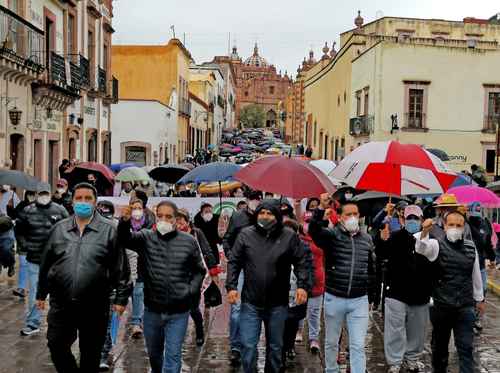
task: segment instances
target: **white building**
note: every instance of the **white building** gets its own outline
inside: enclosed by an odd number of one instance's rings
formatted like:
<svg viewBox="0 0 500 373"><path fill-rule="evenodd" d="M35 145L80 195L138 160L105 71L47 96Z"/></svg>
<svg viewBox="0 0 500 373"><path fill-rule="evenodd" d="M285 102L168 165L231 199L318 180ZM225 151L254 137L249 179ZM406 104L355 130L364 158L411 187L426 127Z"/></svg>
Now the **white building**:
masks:
<svg viewBox="0 0 500 373"><path fill-rule="evenodd" d="M113 108L113 126L114 130L111 143L112 155L112 163L134 162L144 166L155 166L170 162L175 162L176 158L175 144L177 144L177 116L175 99L170 101L171 107L157 101L149 100L120 100Z"/></svg>

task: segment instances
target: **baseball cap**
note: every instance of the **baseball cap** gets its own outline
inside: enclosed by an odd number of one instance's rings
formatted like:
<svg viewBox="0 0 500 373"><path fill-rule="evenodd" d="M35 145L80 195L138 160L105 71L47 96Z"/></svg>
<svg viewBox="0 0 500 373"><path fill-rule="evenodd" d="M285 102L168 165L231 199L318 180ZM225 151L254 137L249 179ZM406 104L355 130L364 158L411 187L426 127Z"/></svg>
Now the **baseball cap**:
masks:
<svg viewBox="0 0 500 373"><path fill-rule="evenodd" d="M420 207L416 205L408 205L404 210L404 217L405 219L411 215L419 217L423 217L423 213Z"/></svg>
<svg viewBox="0 0 500 373"><path fill-rule="evenodd" d="M42 183L40 183L37 187L37 193L51 193L51 188L49 184L44 182Z"/></svg>

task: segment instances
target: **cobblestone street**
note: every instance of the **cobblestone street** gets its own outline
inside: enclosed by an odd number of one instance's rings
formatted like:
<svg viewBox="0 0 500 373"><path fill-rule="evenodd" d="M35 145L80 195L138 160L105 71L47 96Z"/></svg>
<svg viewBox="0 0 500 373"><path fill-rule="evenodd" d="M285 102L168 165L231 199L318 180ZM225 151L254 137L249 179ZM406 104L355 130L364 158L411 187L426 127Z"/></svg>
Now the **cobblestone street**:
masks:
<svg viewBox="0 0 500 373"><path fill-rule="evenodd" d="M46 325L44 321L42 334L30 337L19 337L19 331L23 325L23 303L10 294L16 282L2 275L0 282L0 337L2 341L2 348L0 352L0 373L51 373L55 372L50 360L45 339ZM209 312L205 320L207 335L207 343L200 349L194 345L194 331L191 324L184 348L183 372L204 373L214 372L221 373L235 373L240 371L229 366L228 357L229 347L227 333L229 307L225 305ZM481 372L500 373L500 298L492 293L488 299L487 310L483 323L484 331L476 341L476 357L480 362ZM119 342L113 350L114 373L147 373L149 367L143 339L135 340L131 339L125 327L121 327L119 334ZM383 325L380 313L376 312L372 314L366 347L369 372L383 373L387 370L384 361L382 337ZM322 372L322 357L309 354L304 343L298 343L296 366L288 372ZM261 340L259 355L259 369L263 371L264 344ZM425 357L426 371L430 372L430 347L427 343ZM451 362L452 370L457 372L456 357L452 346ZM124 313L123 319L128 318L128 313ZM78 351L76 343L73 348Z"/></svg>

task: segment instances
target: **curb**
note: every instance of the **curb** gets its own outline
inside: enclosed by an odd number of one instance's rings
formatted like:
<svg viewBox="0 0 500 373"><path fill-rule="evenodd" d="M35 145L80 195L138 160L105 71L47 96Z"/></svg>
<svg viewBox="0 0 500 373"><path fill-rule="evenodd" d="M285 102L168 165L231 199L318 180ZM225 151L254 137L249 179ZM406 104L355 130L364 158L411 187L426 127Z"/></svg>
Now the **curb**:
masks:
<svg viewBox="0 0 500 373"><path fill-rule="evenodd" d="M488 289L492 291L492 292L498 296L500 296L500 284L497 283L491 280L488 280Z"/></svg>

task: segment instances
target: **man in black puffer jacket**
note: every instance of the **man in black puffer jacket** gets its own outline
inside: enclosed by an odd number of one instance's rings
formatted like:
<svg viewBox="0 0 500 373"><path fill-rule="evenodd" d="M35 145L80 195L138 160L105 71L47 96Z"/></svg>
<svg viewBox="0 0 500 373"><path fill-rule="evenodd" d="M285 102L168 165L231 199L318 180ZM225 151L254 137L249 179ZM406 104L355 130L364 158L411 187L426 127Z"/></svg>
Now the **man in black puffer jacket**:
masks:
<svg viewBox="0 0 500 373"><path fill-rule="evenodd" d="M181 232L176 229L176 220L178 212L176 205L168 201L158 203L157 210L157 221L155 229L147 229L132 233L130 221L131 211L129 207L124 208L118 228L119 241L132 249L137 251L144 265L143 271L144 281L144 334L151 367L153 373L159 373L163 371L180 372L182 364L182 348L187 328L189 313L193 302L197 300L206 271L204 267L199 248L194 237L189 234Z"/></svg>
<svg viewBox="0 0 500 373"><path fill-rule="evenodd" d="M283 227L279 202L275 200L266 200L259 205L255 211L256 219L255 225L245 228L240 232L232 249L229 261L226 288L228 292L228 300L232 305L238 301L238 278L242 269L244 274L240 320L240 336L242 347L242 358L244 373L252 373L256 367L256 355L262 321L266 329L266 356L265 371L271 373L278 373L282 367L282 356L283 336L288 310L291 266L293 265L297 281L296 304L301 305L307 301L307 293L311 286L305 251L297 234L288 228Z"/></svg>
<svg viewBox="0 0 500 373"><path fill-rule="evenodd" d="M309 233L316 245L324 251L326 288L324 304L326 333L325 346L326 373L338 372L337 358L339 337L344 320L346 319L350 343L351 372L356 373L364 373L366 369L365 338L367 332L369 315L369 303L373 303L376 299L375 274L375 255L371 236L361 231L359 225L359 213L358 206L352 202L346 202L341 208L340 223L332 229L324 228L323 221L325 210L329 209L331 198L327 193L321 196L320 207L315 211L309 226Z"/></svg>
<svg viewBox="0 0 500 373"><path fill-rule="evenodd" d="M29 294L28 311L26 321L26 325L21 331L21 335L26 336L37 334L40 330L41 315L35 304L36 291L38 284L39 269L44 248L52 228L59 221L68 217L68 212L63 206L51 201L50 187L47 185L42 185L37 190L38 194L35 202L28 205L21 211L19 211L15 229L16 236L19 244L26 252L26 259L28 263Z"/></svg>

